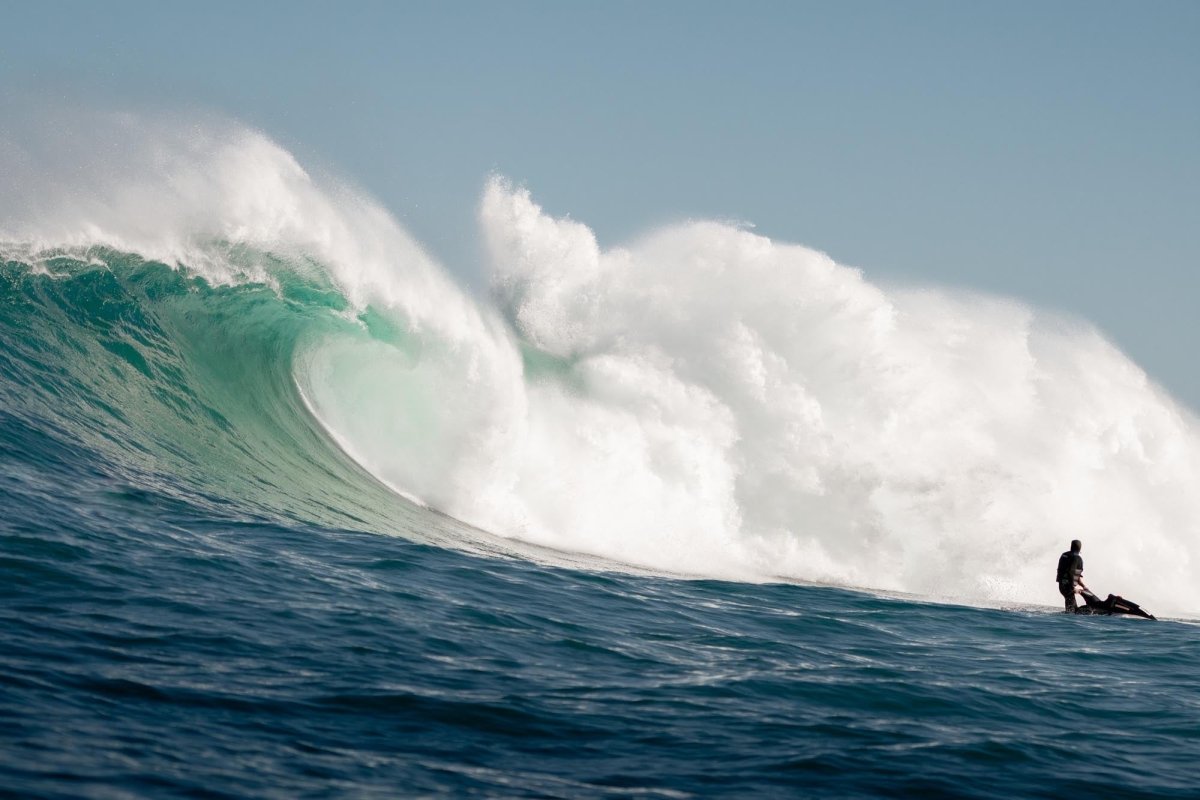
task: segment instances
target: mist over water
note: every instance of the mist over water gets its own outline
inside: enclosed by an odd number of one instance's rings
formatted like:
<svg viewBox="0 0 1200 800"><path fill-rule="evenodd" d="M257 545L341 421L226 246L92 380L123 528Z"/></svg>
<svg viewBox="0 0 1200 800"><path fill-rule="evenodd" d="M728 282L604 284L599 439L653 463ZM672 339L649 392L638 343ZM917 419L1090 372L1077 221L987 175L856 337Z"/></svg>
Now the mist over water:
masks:
<svg viewBox="0 0 1200 800"><path fill-rule="evenodd" d="M973 603L1054 603L1051 568L1070 538L1084 539L1088 582L1096 591L1128 594L1160 614L1199 610L1200 442L1196 420L1093 328L1014 301L929 287L888 288L812 249L768 239L738 226L702 221L657 230L619 247L602 247L585 223L545 212L527 190L497 176L487 180L478 211L494 292L486 302L467 295L384 209L347 186L315 177L266 136L230 123L177 125L114 117L93 134L105 143L88 157L76 143L63 157L6 144L7 172L24 188L0 202L0 236L7 256L38 262L39 254L101 245L172 264L213 284L278 286L286 275L329 284L346 302L326 311L346 322L302 335L291 368L296 388L318 422L364 468L401 494L499 535L665 572L756 581L780 578L909 593Z"/></svg>

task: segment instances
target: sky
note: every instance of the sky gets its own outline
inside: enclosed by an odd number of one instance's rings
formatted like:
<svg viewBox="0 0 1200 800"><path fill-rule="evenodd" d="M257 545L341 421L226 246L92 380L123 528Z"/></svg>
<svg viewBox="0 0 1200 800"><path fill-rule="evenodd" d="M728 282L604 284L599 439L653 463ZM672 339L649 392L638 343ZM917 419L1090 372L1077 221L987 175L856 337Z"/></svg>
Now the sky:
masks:
<svg viewBox="0 0 1200 800"><path fill-rule="evenodd" d="M333 2L181 3L0 1L0 134L25 107L36 104L151 113L216 113L253 125L289 149L305 167L336 174L376 197L465 285L479 291L485 282L476 213L483 184L495 172L527 186L549 213L587 223L603 245L618 245L656 227L686 219L713 218L750 223L763 235L820 249L881 285L944 285L1002 295L1089 320L1188 407L1200 411L1200 372L1195 367L1200 256L1200 2L885 2Z"/></svg>

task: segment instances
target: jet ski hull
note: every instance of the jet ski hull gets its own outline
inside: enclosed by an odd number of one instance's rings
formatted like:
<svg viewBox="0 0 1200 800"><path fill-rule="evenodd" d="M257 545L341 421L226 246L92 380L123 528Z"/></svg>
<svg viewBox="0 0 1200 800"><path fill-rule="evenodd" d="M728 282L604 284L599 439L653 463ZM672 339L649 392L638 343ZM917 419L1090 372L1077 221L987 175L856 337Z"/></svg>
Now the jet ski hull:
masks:
<svg viewBox="0 0 1200 800"><path fill-rule="evenodd" d="M1137 604L1119 596L1111 594L1104 600L1100 600L1096 595L1086 591L1083 595L1086 605L1076 608L1076 614L1097 615L1111 615L1134 616L1152 620L1157 619Z"/></svg>

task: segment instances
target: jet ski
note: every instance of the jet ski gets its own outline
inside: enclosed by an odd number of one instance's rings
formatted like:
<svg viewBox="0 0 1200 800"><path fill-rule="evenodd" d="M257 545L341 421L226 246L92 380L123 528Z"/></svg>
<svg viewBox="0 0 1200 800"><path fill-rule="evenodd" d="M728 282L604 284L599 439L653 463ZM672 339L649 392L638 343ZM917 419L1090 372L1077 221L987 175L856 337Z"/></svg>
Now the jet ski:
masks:
<svg viewBox="0 0 1200 800"><path fill-rule="evenodd" d="M1116 595L1109 594L1105 600L1101 600L1098 596L1089 591L1083 591L1081 594L1086 604L1076 608L1075 614L1102 615L1122 615L1135 616L1152 620L1157 619L1137 604Z"/></svg>

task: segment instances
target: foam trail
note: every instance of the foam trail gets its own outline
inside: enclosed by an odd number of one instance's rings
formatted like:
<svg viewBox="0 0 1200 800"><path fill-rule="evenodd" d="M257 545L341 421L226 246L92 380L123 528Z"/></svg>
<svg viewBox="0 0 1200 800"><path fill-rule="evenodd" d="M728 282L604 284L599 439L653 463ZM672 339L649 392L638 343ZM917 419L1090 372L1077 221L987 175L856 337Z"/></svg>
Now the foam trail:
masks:
<svg viewBox="0 0 1200 800"><path fill-rule="evenodd" d="M61 173L10 167L25 187L0 205L0 237L30 249L104 244L185 265L213 281L271 281L279 268L317 272L336 285L370 334L313 340L296 356L295 379L312 411L354 458L403 493L495 533L665 571L749 579L785 577L984 602L1056 602L1050 567L1070 538L1083 538L1093 588L1127 594L1158 612L1199 610L1200 438L1196 422L1091 327L999 299L938 290L884 290L820 253L717 223L701 222L662 229L624 247L603 250L584 224L547 215L524 191L495 178L485 188L479 215L492 260L495 308L466 296L383 209L346 187L312 177L286 151L258 133L232 124L181 125L116 118L100 164L83 158ZM245 246L285 257L251 265L229 254Z"/></svg>

